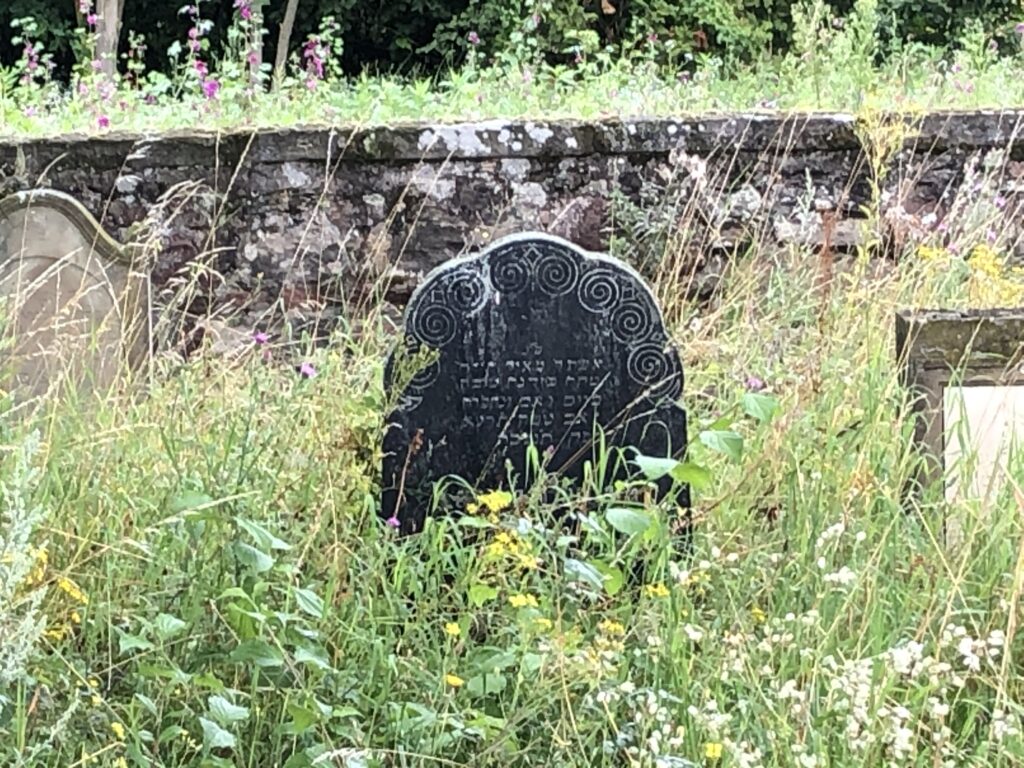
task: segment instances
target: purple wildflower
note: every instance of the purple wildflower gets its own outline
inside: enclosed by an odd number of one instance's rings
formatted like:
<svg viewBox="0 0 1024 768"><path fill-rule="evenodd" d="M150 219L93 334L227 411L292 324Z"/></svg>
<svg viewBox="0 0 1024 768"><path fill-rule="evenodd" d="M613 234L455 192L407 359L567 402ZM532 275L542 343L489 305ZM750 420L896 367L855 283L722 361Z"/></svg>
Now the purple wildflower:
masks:
<svg viewBox="0 0 1024 768"><path fill-rule="evenodd" d="M269 336L266 332L258 331L253 333L253 339L256 344L261 346L267 344L269 341Z"/></svg>
<svg viewBox="0 0 1024 768"><path fill-rule="evenodd" d="M748 376L745 383L746 390L750 392L758 392L766 388L765 382L757 376Z"/></svg>
<svg viewBox="0 0 1024 768"><path fill-rule="evenodd" d="M399 520L396 515L393 515L385 521L387 526L391 528L395 529L399 528L401 524Z"/></svg>
<svg viewBox="0 0 1024 768"><path fill-rule="evenodd" d="M1005 208L1008 200L1004 196L1000 195L994 199L994 204L996 208L1001 209Z"/></svg>
<svg viewBox="0 0 1024 768"><path fill-rule="evenodd" d="M210 78L203 81L203 89L206 98L212 100L216 99L221 86L220 85L219 81L213 78Z"/></svg>
<svg viewBox="0 0 1024 768"><path fill-rule="evenodd" d="M301 363L299 370L300 375L306 379L313 378L318 374L315 368L309 361Z"/></svg>
<svg viewBox="0 0 1024 768"><path fill-rule="evenodd" d="M1019 22L1014 28L1016 33L1020 35L1024 35L1024 22Z"/></svg>
<svg viewBox="0 0 1024 768"><path fill-rule="evenodd" d="M467 38L470 44L475 46L480 44L480 37L476 31L470 31Z"/></svg>
<svg viewBox="0 0 1024 768"><path fill-rule="evenodd" d="M91 28L95 28L98 22L98 16L94 13L90 13L86 15L86 21L87 25Z"/></svg>
<svg viewBox="0 0 1024 768"><path fill-rule="evenodd" d="M251 0L235 0L234 4L234 8L238 10L241 18L247 21L251 20L252 16Z"/></svg>
<svg viewBox="0 0 1024 768"><path fill-rule="evenodd" d="M105 129L110 127L110 121L108 116L104 114L99 116L97 120L97 124L100 129Z"/></svg>

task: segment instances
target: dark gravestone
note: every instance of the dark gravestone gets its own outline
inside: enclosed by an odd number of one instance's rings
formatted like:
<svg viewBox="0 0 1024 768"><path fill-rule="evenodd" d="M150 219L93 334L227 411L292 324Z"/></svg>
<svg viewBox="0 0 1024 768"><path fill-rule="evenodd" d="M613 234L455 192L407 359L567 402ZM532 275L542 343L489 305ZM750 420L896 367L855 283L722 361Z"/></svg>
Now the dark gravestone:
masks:
<svg viewBox="0 0 1024 768"><path fill-rule="evenodd" d="M633 447L646 456L681 455L686 443L686 415L677 402L684 384L681 363L669 340L655 299L638 274L616 259L583 251L558 238L529 233L499 241L480 254L454 260L432 271L412 298L406 314L404 340L388 360L384 387L398 402L388 419L384 440L382 516L398 515L403 533L419 531L432 505L435 483L449 476L461 477L479 490L526 486L531 480L528 448L534 445L547 470L579 480L601 441L612 447ZM605 481L623 477L630 464L620 460ZM415 372L409 362L417 355L435 359ZM685 488L677 501L688 507Z"/></svg>

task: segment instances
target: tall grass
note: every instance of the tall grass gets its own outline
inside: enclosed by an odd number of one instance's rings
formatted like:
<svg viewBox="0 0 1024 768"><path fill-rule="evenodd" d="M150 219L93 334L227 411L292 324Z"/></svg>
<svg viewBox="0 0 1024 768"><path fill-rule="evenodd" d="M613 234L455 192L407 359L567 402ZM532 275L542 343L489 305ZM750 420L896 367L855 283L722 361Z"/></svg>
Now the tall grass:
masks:
<svg viewBox="0 0 1024 768"><path fill-rule="evenodd" d="M390 342L378 312L362 318L359 335L341 328L325 348L303 351L312 367L300 376L285 345L260 339L232 363L202 351L186 362L161 357L145 382L86 404L59 399L3 420L3 478L28 477L11 509L39 510L34 532L11 537L19 563L36 562L45 630L12 679L0 680L0 756L10 765L217 766L691 766L1017 765L1022 761L1020 639L1017 628L1024 564L1020 495L1004 494L994 513L933 494L907 507L901 492L914 467L910 422L894 358L893 315L900 306L989 305L1020 289L1001 240L987 237L986 194L974 194L941 244L933 231L904 249L927 257L886 260L876 249L877 210L865 223L867 246L852 255L769 247L764 237L733 257L713 298L699 305L684 298L692 260L673 231L660 238L655 283L685 361L693 433L722 420L746 390L766 389L781 405L770 421L731 416L746 445L741 457L728 458L694 440L692 455L711 475L695 496L692 548L680 552L664 533L675 510L648 505L651 526L630 536L614 536L607 514L615 494L595 497L585 540L568 537L536 493L517 500L485 494L475 515L436 519L418 536L400 540L377 516L379 443L383 420L382 361ZM946 517L961 520L962 544L950 549L940 535ZM669 218L681 229L696 226L694 215ZM19 604L0 605L0 626ZM684 197L664 204L688 211ZM621 575L644 573L642 585Z"/></svg>

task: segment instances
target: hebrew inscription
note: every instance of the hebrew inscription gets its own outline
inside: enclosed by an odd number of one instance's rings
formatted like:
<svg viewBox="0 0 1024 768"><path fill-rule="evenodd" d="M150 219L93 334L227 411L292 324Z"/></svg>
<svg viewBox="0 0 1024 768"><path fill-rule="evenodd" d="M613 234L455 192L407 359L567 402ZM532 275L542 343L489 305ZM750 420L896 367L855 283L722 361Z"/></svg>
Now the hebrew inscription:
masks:
<svg viewBox="0 0 1024 768"><path fill-rule="evenodd" d="M609 257L587 253L558 238L532 233L502 240L482 253L450 262L431 273L412 299L407 312L401 354L392 354L385 373L387 389L398 397L398 407L389 417L384 443L382 515L398 515L404 532L419 531L430 508L436 482L454 475L481 489L526 485L531 479L527 453L531 445L544 458L546 469L578 480L599 442L661 456L681 453L686 441L686 414L676 402L682 394L683 374L679 356L671 346L653 295L633 269ZM435 351L436 360L417 371L398 393L399 362L425 349Z"/></svg>

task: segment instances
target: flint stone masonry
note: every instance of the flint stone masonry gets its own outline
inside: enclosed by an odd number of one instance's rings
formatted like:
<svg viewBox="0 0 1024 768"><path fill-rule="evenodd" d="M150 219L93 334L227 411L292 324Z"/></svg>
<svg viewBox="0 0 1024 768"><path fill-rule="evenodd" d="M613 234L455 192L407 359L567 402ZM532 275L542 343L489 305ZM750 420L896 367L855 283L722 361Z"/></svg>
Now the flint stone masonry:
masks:
<svg viewBox="0 0 1024 768"><path fill-rule="evenodd" d="M159 238L160 252L152 274L157 302L168 303L195 261L210 262L184 309L233 317L232 322L245 327L286 317L299 324L317 317L325 329L346 303L386 281L390 300L402 305L426 273L443 262L520 230L538 230L561 236L588 250L607 251L629 205L658 210L673 234L681 234L696 271L722 261L751 241L773 240L811 250L827 239L834 248L854 247L864 206L870 202L881 137L894 135L893 129L869 130L847 114L744 114L663 119L544 122L495 120L453 125L400 125L359 129L319 127L213 133L82 136L0 141L0 185L8 190L45 185L74 195L123 243L142 238L141 221ZM1019 135L1024 112L935 113L907 122L902 142L882 165L882 207L890 241L942 220L972 163L995 158L995 173L1012 210L1024 185L1024 146Z"/></svg>

